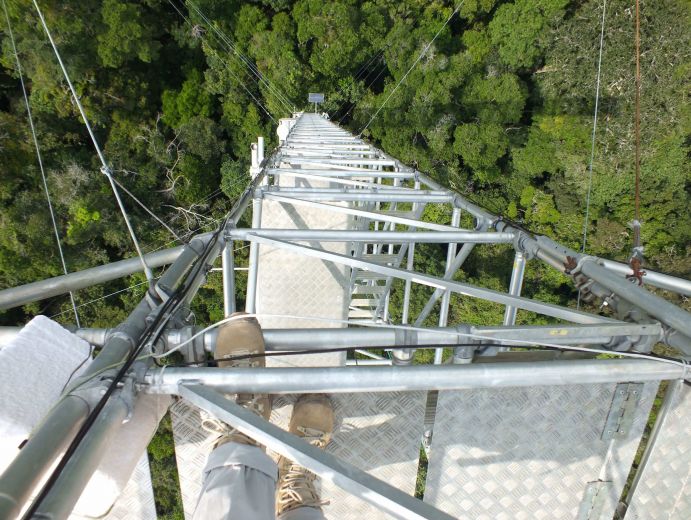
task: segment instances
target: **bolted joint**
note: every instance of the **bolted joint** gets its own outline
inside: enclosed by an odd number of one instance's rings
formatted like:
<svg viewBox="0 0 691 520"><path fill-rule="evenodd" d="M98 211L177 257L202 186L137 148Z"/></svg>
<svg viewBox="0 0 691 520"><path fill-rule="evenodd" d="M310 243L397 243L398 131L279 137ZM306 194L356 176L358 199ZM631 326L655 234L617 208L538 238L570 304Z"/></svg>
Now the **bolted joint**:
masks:
<svg viewBox="0 0 691 520"><path fill-rule="evenodd" d="M467 364L472 363L473 358L475 353L475 347L469 347L458 347L454 348L453 356L452 361L453 364Z"/></svg>
<svg viewBox="0 0 691 520"><path fill-rule="evenodd" d="M164 343L163 348L165 353L166 352L185 342L189 342L179 351L183 356L186 362L193 363L201 363L206 361L206 355L204 335L200 335L190 342L190 340L195 333L195 329L193 325L189 325L178 329L170 330L164 336Z"/></svg>
<svg viewBox="0 0 691 520"><path fill-rule="evenodd" d="M415 349L406 348L402 349L392 349L392 364L401 366L404 365L411 365L413 360Z"/></svg>
<svg viewBox="0 0 691 520"><path fill-rule="evenodd" d="M232 240L232 232L236 229L237 225L236 221L233 219L229 219L226 223L224 230L223 237L224 241Z"/></svg>

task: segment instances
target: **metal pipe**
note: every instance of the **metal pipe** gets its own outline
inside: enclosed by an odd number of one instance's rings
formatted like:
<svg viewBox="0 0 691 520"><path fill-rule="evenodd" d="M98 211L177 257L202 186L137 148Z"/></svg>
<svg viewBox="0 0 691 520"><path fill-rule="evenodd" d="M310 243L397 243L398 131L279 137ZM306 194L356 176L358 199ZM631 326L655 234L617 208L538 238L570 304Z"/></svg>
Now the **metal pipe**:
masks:
<svg viewBox="0 0 691 520"><path fill-rule="evenodd" d="M410 300L412 285L412 281L406 279L404 289L404 299L402 313L402 324L407 324L409 320ZM408 271L412 271L414 266L415 242L409 244L407 255L406 268Z"/></svg>
<svg viewBox="0 0 691 520"><path fill-rule="evenodd" d="M687 296L691 296L691 280L684 279L646 269L645 274L642 279L644 284L649 285ZM633 273L628 265L608 260L602 259L602 265L608 270L621 275L626 276Z"/></svg>
<svg viewBox="0 0 691 520"><path fill-rule="evenodd" d="M308 172L312 175L316 175L322 177L378 177L390 179L409 179L414 177L410 174L393 172L384 172L366 169L341 171L339 170L305 170L301 169L275 168L266 170L269 175L282 175L305 174Z"/></svg>
<svg viewBox="0 0 691 520"><path fill-rule="evenodd" d="M455 193L452 202L456 208L463 209L488 224L491 224L499 218L461 196ZM415 177L434 190L443 190L451 193L448 189L417 170L404 164L397 159L379 150L382 156L391 161L393 161L397 170L408 173L412 173Z"/></svg>
<svg viewBox="0 0 691 520"><path fill-rule="evenodd" d="M194 261L204 250L211 235L201 237L196 237L187 244L185 246L182 252L176 260L165 272L158 281L155 286L158 295L163 299L167 299L168 296L178 289L188 273Z"/></svg>
<svg viewBox="0 0 691 520"><path fill-rule="evenodd" d="M254 313L256 309L256 298L258 275L259 251L259 244L254 241L250 243L249 268L246 293L246 298L245 311L249 313ZM252 227L255 231L261 228L262 207L263 201L262 197L255 197L253 200Z"/></svg>
<svg viewBox="0 0 691 520"><path fill-rule="evenodd" d="M31 438L33 446L30 450L21 449L15 458L0 477L0 518L8 519L17 518L25 503L30 499L32 492L42 479L46 471L50 468L72 440L91 409L87 402L77 396L67 396L60 404L60 414L49 414L43 422L42 427L37 429Z"/></svg>
<svg viewBox="0 0 691 520"><path fill-rule="evenodd" d="M475 244L473 243L465 243L461 248L460 252L456 256L453 262L446 271L443 278L445 280L451 280L456 271L461 267L474 248ZM432 311L436 303L445 291L437 287L434 292L425 305L423 309L413 324L416 326L421 326Z"/></svg>
<svg viewBox="0 0 691 520"><path fill-rule="evenodd" d="M155 368L147 373L142 389L149 393L177 394L186 382L205 385L227 393L259 393L282 394L383 392L433 390L462 390L467 389L612 383L628 381L655 381L690 377L685 366L653 360L631 359L551 361L530 363L513 362L501 363L477 363L462 365L420 365L380 367L232 368Z"/></svg>
<svg viewBox="0 0 691 520"><path fill-rule="evenodd" d="M388 307L390 296L391 288L393 284L393 277L387 277L382 295L376 309L376 316L381 316L386 321L388 321ZM399 266L407 252L410 243L403 243L400 248L393 263L393 265ZM413 217L415 220L419 219L424 211L426 204L422 203L414 203L415 208L413 213ZM397 350L394 354L394 358L401 359L401 356ZM410 226L408 232L417 232L417 228ZM395 226L395 223L389 221L388 226ZM412 363L412 356L410 356L410 360ZM396 205L394 202L394 208Z"/></svg>
<svg viewBox="0 0 691 520"><path fill-rule="evenodd" d="M346 359L346 366L387 366L392 364L392 359Z"/></svg>
<svg viewBox="0 0 691 520"><path fill-rule="evenodd" d="M634 337L659 337L663 334L659 324L605 323L594 325L486 327L468 325L420 330L373 327L335 329L331 328L289 329L263 329L263 335L267 351L289 351L322 348L326 345L335 349L360 347L383 348L402 346L443 345L455 345L469 342L468 334L488 337L487 341L511 341L543 343L562 345L601 345L610 342L613 338ZM205 336L205 344L209 345L215 343L215 332L210 330L209 337Z"/></svg>
<svg viewBox="0 0 691 520"><path fill-rule="evenodd" d="M448 321L448 317L451 293L449 290L445 290L442 297L439 320L439 327L446 327ZM446 272L448 273L456 253L457 245L455 242L448 244L446 264ZM460 224L460 218L461 214L459 208L454 208L452 212L452 218L451 225L457 228ZM440 348L435 351L434 358L434 364L441 364L443 356L443 348Z"/></svg>
<svg viewBox="0 0 691 520"><path fill-rule="evenodd" d="M264 138L260 135L257 139L257 153L258 163L261 164L264 160Z"/></svg>
<svg viewBox="0 0 691 520"><path fill-rule="evenodd" d="M356 158L336 159L323 158L316 160L286 157L282 159L291 164L310 165L314 164L317 165L332 165L339 166L343 165L346 166L350 165L367 166L394 166L393 161L382 159L365 159L367 158L360 159Z"/></svg>
<svg viewBox="0 0 691 520"><path fill-rule="evenodd" d="M0 291L0 310L12 308L36 301L67 293L134 274L143 270L142 265L139 258L131 258L75 272L7 289ZM143 255L148 267L154 268L173 263L183 250L184 245Z"/></svg>
<svg viewBox="0 0 691 520"><path fill-rule="evenodd" d="M339 205L335 205L287 197L283 197L274 193L265 193L263 198L293 205L301 205L338 213L345 214L404 225L413 227L438 231L450 231L455 232L459 230L449 226L407 218L394 216L367 210L362 210L350 207Z"/></svg>
<svg viewBox="0 0 691 520"><path fill-rule="evenodd" d="M414 282L440 289L449 289L454 292L491 301L502 304L512 304L519 308L578 323L590 323L611 322L615 320L546 303L526 298L511 296L505 293L475 286L470 284L447 280L417 272L410 273L402 269L378 264L335 253L287 242L261 237L256 237L258 243L266 244L301 253L307 256L319 258L333 262L405 280L410 279Z"/></svg>
<svg viewBox="0 0 691 520"><path fill-rule="evenodd" d="M474 231L457 231L453 232L445 231L428 232L408 231L364 231L313 229L308 230L292 229L235 229L230 234L235 240L251 240L256 236L287 240L337 242L355 242L380 243L388 244L413 242L422 243L450 243L454 247L457 242L474 243L507 243L512 242L515 236L511 233L482 232ZM455 246L453 249L455 257Z"/></svg>
<svg viewBox="0 0 691 520"><path fill-rule="evenodd" d="M575 263L573 270L596 282L596 286L613 294L644 313L655 318L672 329L672 333L666 336L665 342L678 348L687 355L691 355L691 314L683 310L670 302L647 291L643 288L612 272L600 264L601 260L595 257L582 255L544 236L532 236L503 221L496 224L496 230L513 232L517 235L514 244L515 248L528 254L537 256L563 272L567 263Z"/></svg>
<svg viewBox="0 0 691 520"><path fill-rule="evenodd" d="M110 399L101 412L71 459L66 465L62 473L35 513L35 517L57 519L68 518L73 508L100 462L111 441L128 415L129 407L120 397L115 396Z"/></svg>
<svg viewBox="0 0 691 520"><path fill-rule="evenodd" d="M274 186L268 192L278 192L284 195L299 195L316 193L325 195L332 194L360 194L383 195L393 195L402 193L420 196L426 195L433 196L448 196L452 194L446 190L416 190L408 188L389 186L385 186L381 188L366 190L351 188L334 187L334 188L323 187L316 189L312 187L278 187ZM377 175L377 183L372 185L372 187L381 186L381 180ZM304 170L308 173L312 170Z"/></svg>
<svg viewBox="0 0 691 520"><path fill-rule="evenodd" d="M611 290L617 295L635 305L686 337L691 339L691 314L668 301L651 293L623 278L615 275L604 267L598 264L595 259L586 258L582 259L581 273ZM684 353L691 355L691 351Z"/></svg>
<svg viewBox="0 0 691 520"><path fill-rule="evenodd" d="M652 336L658 339L662 337L662 329L659 323L643 324L623 322L591 325L519 326L474 326L466 324L442 328L430 328L423 330L378 327L320 328L262 329L267 351L281 351L322 348L326 344L334 348L415 346L420 345L453 345L466 342L465 334L486 336L491 340L507 340L530 341L563 345L607 344L616 338L644 338ZM102 346L114 329L87 329L76 329L75 334L96 346ZM180 334L179 329L169 329L164 338L168 348L173 348L189 336ZM218 330L213 329L204 334L203 343L206 351L213 352ZM21 327L0 327L0 337L10 342L19 332Z"/></svg>
<svg viewBox="0 0 691 520"><path fill-rule="evenodd" d="M391 193L366 192L363 190L356 190L357 192L336 191L332 192L310 191L312 192L292 193L281 190L276 193L278 193L287 198L297 198L310 201L351 201L406 202L420 201L430 203L447 203L453 201L453 195L445 194L416 194L411 192Z"/></svg>
<svg viewBox="0 0 691 520"><path fill-rule="evenodd" d="M225 317L228 317L235 312L235 286L234 263L233 241L229 238L225 243L222 254L223 295L224 307L224 313Z"/></svg>
<svg viewBox="0 0 691 520"><path fill-rule="evenodd" d="M522 288L526 262L525 254L517 250L512 269L512 273L509 288L509 294L520 297ZM503 323L506 326L511 326L515 324L517 310L514 306L506 305Z"/></svg>

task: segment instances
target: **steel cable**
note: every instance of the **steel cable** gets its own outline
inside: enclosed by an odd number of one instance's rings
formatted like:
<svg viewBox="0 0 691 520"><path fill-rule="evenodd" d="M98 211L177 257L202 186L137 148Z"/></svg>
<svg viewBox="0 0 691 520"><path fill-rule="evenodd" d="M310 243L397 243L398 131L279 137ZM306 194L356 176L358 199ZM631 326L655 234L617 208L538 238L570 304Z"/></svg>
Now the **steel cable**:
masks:
<svg viewBox="0 0 691 520"><path fill-rule="evenodd" d="M238 51L227 36L221 30L214 26L208 18L192 0L186 0L196 12L212 30L226 45L247 67L257 78L257 83L262 82L267 88L291 114L294 109L294 105L282 91L270 84L268 80L261 73L255 65L245 55Z"/></svg>
<svg viewBox="0 0 691 520"><path fill-rule="evenodd" d="M399 81L379 108L364 127L358 132L358 137L362 136L362 134L376 118L380 112L388 102L399 87L422 58L426 55L428 50L437 38L446 27L453 17L463 5L465 0L462 0L456 7L454 10L437 32L432 39L425 47L404 75Z"/></svg>
<svg viewBox="0 0 691 520"><path fill-rule="evenodd" d="M102 165L101 171L108 179L135 248L148 280L153 281L153 274L145 260L135 233L126 211L104 155L100 147L75 89L70 78L57 47L53 39L42 12L36 0L32 0L45 32L49 40L66 81L83 120L97 154Z"/></svg>
<svg viewBox="0 0 691 520"><path fill-rule="evenodd" d="M278 123L270 113L264 104L259 101L256 96L252 93L242 80L233 73L227 61L226 61L218 55L218 58L230 74L253 100L262 111L276 124ZM194 27L194 25L188 17L170 0L168 0L169 3L185 21L190 27Z"/></svg>
<svg viewBox="0 0 691 520"><path fill-rule="evenodd" d="M587 236L590 210L592 187L594 159L596 144L596 136L598 117L601 79L601 70L604 41L604 35L606 16L606 0L603 0L601 29L600 34L599 53L597 67L596 82L595 103L591 141L591 149L588 173L588 185L586 197L586 204L583 228L583 233L581 253L586 253ZM580 306L581 294L579 290L577 298L577 310Z"/></svg>
<svg viewBox="0 0 691 520"><path fill-rule="evenodd" d="M12 49L14 55L27 113L28 120L36 152L36 156L40 171L54 233L64 274L68 274L65 258L60 238L53 206L51 199L38 140L25 84L21 65L14 38L8 11L5 0L2 0L3 9L7 23ZM79 316L73 291L69 293L77 327L81 327Z"/></svg>

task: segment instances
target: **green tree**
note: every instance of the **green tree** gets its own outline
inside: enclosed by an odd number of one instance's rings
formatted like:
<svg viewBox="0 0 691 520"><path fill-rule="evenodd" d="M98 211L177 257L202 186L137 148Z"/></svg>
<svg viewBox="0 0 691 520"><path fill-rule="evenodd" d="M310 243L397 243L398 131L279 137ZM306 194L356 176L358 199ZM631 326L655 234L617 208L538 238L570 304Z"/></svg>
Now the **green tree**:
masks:
<svg viewBox="0 0 691 520"><path fill-rule="evenodd" d="M516 0L515 2L501 5L497 10L489 24L489 29L493 44L496 46L502 62L509 67L516 69L533 67L542 54L542 50L548 41L549 28L563 17L568 0Z"/></svg>
<svg viewBox="0 0 691 520"><path fill-rule="evenodd" d="M170 126L176 128L185 123L195 116L201 116L208 117L212 114L213 100L209 92L206 91L203 84L203 78L201 72L197 69L190 69L180 91L167 90L163 92L162 98L163 110L163 121Z"/></svg>
<svg viewBox="0 0 691 520"><path fill-rule="evenodd" d="M500 125L493 123L484 124L469 123L458 126L454 133L454 149L462 158L465 164L473 169L479 180L486 181L494 181L501 172L496 162L507 153L509 144L505 131Z"/></svg>
<svg viewBox="0 0 691 520"><path fill-rule="evenodd" d="M156 59L161 44L152 38L152 31L154 27L144 25L142 13L143 6L137 4L115 0L104 0L101 10L103 21L107 28L105 32L98 35L98 53L104 66L118 68L128 59L137 58L144 62L149 63Z"/></svg>

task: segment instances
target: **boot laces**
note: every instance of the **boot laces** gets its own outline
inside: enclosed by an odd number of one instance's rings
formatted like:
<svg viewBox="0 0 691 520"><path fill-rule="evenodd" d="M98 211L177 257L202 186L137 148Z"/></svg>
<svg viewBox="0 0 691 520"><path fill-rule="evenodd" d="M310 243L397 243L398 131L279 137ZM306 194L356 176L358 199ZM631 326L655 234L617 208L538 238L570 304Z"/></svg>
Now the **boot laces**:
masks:
<svg viewBox="0 0 691 520"><path fill-rule="evenodd" d="M250 438L243 434L236 428L229 425L208 412L201 409L201 425L202 429L215 436L214 441L224 437L239 434L250 439ZM252 394L249 399L238 402L241 406L261 416L264 410L264 404L261 400L265 397L260 394Z"/></svg>
<svg viewBox="0 0 691 520"><path fill-rule="evenodd" d="M281 475L277 497L278 511L283 512L299 507L308 507L319 508L329 504L329 500L322 500L316 490L315 483L316 475L297 463L289 462L285 471ZM302 438L311 445L321 448L325 447L327 443L327 433L313 428L297 426L297 430L303 434Z"/></svg>
<svg viewBox="0 0 691 520"><path fill-rule="evenodd" d="M233 434L236 430L224 422L218 419L214 416L203 410L201 412L201 426L205 431L218 437Z"/></svg>
<svg viewBox="0 0 691 520"><path fill-rule="evenodd" d="M319 508L329 503L329 500L321 500L315 486L316 475L310 472L305 468L297 464L292 463L281 477L281 482L278 491L278 510L284 512L297 507L308 507Z"/></svg>

